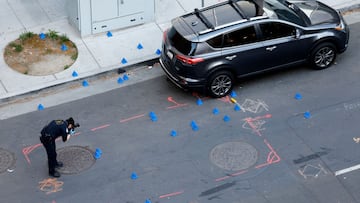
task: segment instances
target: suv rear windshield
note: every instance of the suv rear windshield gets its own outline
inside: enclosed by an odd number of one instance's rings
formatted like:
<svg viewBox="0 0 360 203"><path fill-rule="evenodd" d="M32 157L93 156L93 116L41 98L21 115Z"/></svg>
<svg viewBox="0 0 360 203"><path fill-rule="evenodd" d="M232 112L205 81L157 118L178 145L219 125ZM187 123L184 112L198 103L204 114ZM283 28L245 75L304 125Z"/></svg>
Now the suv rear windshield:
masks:
<svg viewBox="0 0 360 203"><path fill-rule="evenodd" d="M179 52L185 55L193 55L194 52L196 47L196 43L193 43L187 40L177 32L177 31L173 26L172 28L168 30L167 35L170 42L171 46L175 47Z"/></svg>

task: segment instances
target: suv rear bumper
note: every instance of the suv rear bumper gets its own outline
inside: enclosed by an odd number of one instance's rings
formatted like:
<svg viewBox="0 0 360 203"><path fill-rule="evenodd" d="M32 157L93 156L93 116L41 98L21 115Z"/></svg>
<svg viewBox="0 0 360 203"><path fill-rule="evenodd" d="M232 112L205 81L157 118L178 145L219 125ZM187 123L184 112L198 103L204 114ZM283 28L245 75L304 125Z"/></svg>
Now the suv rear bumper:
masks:
<svg viewBox="0 0 360 203"><path fill-rule="evenodd" d="M167 67L162 58L161 56L159 59L159 61L161 66L163 70L171 82L173 83L180 88L186 90L191 90L189 89L196 90L204 90L206 85L205 84L202 79L197 82L190 82L186 80L190 80L191 79L183 78L182 77L171 73L171 71L169 71L169 67Z"/></svg>
<svg viewBox="0 0 360 203"><path fill-rule="evenodd" d="M167 76L170 80L172 82L177 86L180 88L185 89L187 88L179 83L179 79L178 79L169 72L165 66L164 63L160 57L159 61L162 68L166 74Z"/></svg>

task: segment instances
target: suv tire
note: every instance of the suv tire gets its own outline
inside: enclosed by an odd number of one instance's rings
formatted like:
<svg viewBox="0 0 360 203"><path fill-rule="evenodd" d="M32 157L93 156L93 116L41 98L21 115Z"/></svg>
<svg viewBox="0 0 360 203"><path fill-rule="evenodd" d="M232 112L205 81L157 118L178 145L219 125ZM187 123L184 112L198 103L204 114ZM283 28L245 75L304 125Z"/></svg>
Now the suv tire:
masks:
<svg viewBox="0 0 360 203"><path fill-rule="evenodd" d="M220 71L213 73L209 78L208 83L208 87L207 85L208 92L212 97L217 98L223 97L230 93L233 88L234 84L234 78L232 73L228 71Z"/></svg>
<svg viewBox="0 0 360 203"><path fill-rule="evenodd" d="M326 42L328 43L323 43L315 47L315 48L312 52L311 56L310 61L312 68L316 70L319 70L327 68L333 64L335 60L337 51L335 46L331 43Z"/></svg>

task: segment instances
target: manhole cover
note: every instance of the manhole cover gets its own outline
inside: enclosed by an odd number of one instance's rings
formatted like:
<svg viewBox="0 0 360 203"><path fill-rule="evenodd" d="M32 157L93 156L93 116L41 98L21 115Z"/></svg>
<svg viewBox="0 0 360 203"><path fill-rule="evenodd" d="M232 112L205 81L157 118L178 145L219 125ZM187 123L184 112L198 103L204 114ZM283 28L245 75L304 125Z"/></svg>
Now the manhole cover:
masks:
<svg viewBox="0 0 360 203"><path fill-rule="evenodd" d="M246 169L254 165L258 158L258 153L256 149L252 145L242 142L229 142L221 144L216 146L211 150L210 155L210 160L217 166L223 169L235 171Z"/></svg>
<svg viewBox="0 0 360 203"><path fill-rule="evenodd" d="M11 169L14 165L15 163L15 159L14 154L4 149L0 148L0 173L2 173L6 171L7 169Z"/></svg>
<svg viewBox="0 0 360 203"><path fill-rule="evenodd" d="M73 174L81 172L88 169L89 168L95 163L95 160L93 156L93 152L86 147L78 146L67 146L69 147L64 147L57 150L57 160L63 162L64 166L58 169L59 172L65 174Z"/></svg>

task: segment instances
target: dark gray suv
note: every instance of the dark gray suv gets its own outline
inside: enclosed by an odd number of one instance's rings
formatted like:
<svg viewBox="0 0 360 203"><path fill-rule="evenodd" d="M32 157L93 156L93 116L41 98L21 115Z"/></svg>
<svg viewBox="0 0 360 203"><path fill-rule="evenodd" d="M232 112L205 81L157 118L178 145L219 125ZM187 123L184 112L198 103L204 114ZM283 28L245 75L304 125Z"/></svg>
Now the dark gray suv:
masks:
<svg viewBox="0 0 360 203"><path fill-rule="evenodd" d="M162 52L160 58L161 66L170 80L178 86L185 89L191 89L204 90L213 97L222 97L226 95L232 90L235 79L270 70L286 66L291 66L302 63L308 63L315 69L323 69L329 67L334 61L337 54L345 51L348 45L349 29L340 13L318 1L305 0L299 1L265 0L230 0L200 10L196 9L191 13L173 19L171 28L164 32Z"/></svg>

